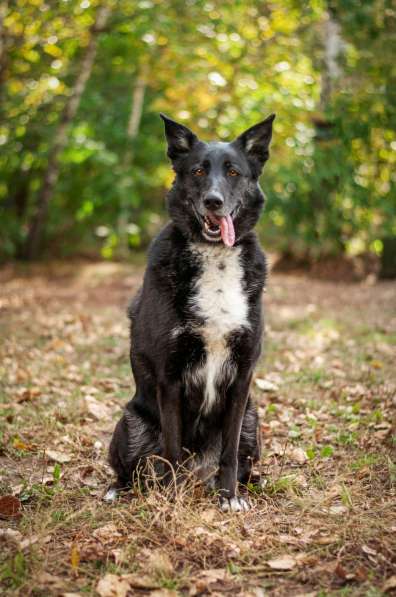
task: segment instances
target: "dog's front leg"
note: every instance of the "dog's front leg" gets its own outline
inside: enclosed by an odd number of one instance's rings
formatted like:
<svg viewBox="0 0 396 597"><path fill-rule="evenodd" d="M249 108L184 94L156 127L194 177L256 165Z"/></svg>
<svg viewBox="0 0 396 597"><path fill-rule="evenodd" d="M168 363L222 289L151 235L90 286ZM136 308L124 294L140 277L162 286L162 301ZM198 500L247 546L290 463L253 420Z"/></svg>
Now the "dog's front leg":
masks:
<svg viewBox="0 0 396 597"><path fill-rule="evenodd" d="M247 511L249 506L246 500L236 495L237 486L238 452L242 423L248 398L251 375L248 377L242 377L236 380L227 393L227 397L226 412L222 432L222 450L220 459L219 476L220 500L220 506L223 511Z"/></svg>
<svg viewBox="0 0 396 597"><path fill-rule="evenodd" d="M181 388L180 383L167 384L163 383L158 386L157 396L160 414L161 431L163 440L163 448L162 455L171 465L175 471L181 463L181 439L182 435L181 424L181 404L180 400L181 394ZM172 480L172 470L168 469L164 479L168 482Z"/></svg>

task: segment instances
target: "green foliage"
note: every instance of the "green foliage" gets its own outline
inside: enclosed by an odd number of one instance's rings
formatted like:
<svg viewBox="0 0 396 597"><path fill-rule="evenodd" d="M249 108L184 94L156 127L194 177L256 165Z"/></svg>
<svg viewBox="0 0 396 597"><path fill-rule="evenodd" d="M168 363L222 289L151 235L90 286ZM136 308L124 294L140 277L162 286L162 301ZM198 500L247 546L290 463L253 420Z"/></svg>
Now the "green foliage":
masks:
<svg viewBox="0 0 396 597"><path fill-rule="evenodd" d="M320 456L323 458L328 458L332 456L334 451L333 447L329 445L326 445L325 447L324 445L320 452Z"/></svg>
<svg viewBox="0 0 396 597"><path fill-rule="evenodd" d="M3 584L4 581L5 586L9 587L13 589L17 589L22 585L26 578L28 573L27 564L24 554L21 552L17 552L14 556L7 561L0 568L0 579Z"/></svg>
<svg viewBox="0 0 396 597"><path fill-rule="evenodd" d="M190 2L149 0L132 3L125 0L108 0L112 13L105 30L96 35L97 53L76 114L68 126L66 147L60 152L59 175L49 206L44 239L47 254L69 254L84 251L112 258L123 251L122 231L130 250L145 246L165 219L164 195L173 178L166 157L160 110L191 126L204 139L230 139L272 111L277 114L271 160L266 167L262 182L268 198L267 209L259 227L265 247L304 255L319 256L343 252L382 251L382 239L396 233L395 168L395 83L394 40L395 14L388 0L312 0L302 3L291 0L246 3L194 0ZM13 258L21 253L52 152L55 135L63 121L67 103L81 68L99 5L98 0L69 0L51 5L41 0L18 0L2 10L0 72L0 259ZM339 75L325 104L321 98L324 73L324 26L329 12L339 25L342 44ZM135 136L128 133L138 80L144 80L144 101Z"/></svg>

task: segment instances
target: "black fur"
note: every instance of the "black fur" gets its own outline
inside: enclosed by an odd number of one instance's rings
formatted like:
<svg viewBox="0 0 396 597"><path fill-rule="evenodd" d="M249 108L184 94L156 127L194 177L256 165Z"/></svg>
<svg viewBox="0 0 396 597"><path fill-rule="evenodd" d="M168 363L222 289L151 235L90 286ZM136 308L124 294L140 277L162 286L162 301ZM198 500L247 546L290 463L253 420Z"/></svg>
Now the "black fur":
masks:
<svg viewBox="0 0 396 597"><path fill-rule="evenodd" d="M252 463L259 458L258 421L256 408L249 396L249 387L254 367L260 353L262 327L261 296L266 274L265 259L253 230L265 202L257 179L266 160L271 137L273 116L245 132L232 143L203 143L189 129L163 116L170 155L176 175L174 183L168 195L168 205L171 221L160 233L151 246L143 285L129 310L131 322L131 364L136 384L136 395L127 405L123 416L117 425L110 445L110 462L117 475L117 487L130 486L135 471L150 455L161 455L175 468L194 453L199 461L212 459L218 467L217 484L223 502L235 497L237 480L244 483L249 479ZM236 373L232 379L225 376L217 386L217 400L209 412L203 413L201 409L204 397L203 384L185 384L186 374L200 367L208 357L205 342L200 330L205 323L205 315L194 309L193 297L204 266L199 253L193 248L212 244L203 234L203 221L211 213L219 217L229 214L233 217L236 239L234 247L228 249L219 240L219 246L224 248L224 262L221 257L217 265L219 278L227 266L227 251L240 251L239 262L243 270L242 287L247 303L249 324L233 330L226 338L231 365Z"/></svg>

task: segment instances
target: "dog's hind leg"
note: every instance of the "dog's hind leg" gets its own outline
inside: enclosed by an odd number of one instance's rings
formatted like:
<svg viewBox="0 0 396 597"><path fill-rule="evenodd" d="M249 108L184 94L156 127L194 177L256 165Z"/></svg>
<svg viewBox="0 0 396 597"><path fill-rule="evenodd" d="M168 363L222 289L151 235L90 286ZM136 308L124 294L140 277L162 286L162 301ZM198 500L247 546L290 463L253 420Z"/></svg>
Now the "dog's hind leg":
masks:
<svg viewBox="0 0 396 597"><path fill-rule="evenodd" d="M238 481L243 484L248 483L251 478L252 468L253 464L260 460L261 446L259 422L257 408L249 397L242 425L238 453Z"/></svg>
<svg viewBox="0 0 396 597"><path fill-rule="evenodd" d="M160 434L159 429L145 420L136 410L132 400L127 406L122 417L116 425L110 445L109 454L109 461L117 476L116 483L111 486L104 497L105 501L110 501L114 500L120 490L131 487L135 471L145 462L148 457L160 454Z"/></svg>

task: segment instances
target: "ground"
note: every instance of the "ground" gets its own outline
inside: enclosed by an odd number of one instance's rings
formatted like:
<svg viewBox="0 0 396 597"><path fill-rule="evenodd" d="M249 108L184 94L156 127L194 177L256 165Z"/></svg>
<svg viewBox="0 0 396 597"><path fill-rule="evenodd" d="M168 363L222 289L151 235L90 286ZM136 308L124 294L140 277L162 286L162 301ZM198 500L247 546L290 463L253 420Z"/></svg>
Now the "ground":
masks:
<svg viewBox="0 0 396 597"><path fill-rule="evenodd" d="M311 279L303 275L270 275L266 296L266 349L257 369L253 392L260 409L263 443L261 470L265 481L262 486L252 483L247 489L252 509L244 514L221 514L216 499L192 481L172 495L154 485L148 493L136 489L113 505L104 504L101 498L113 475L105 462L110 433L133 389L128 359L128 327L124 307L140 283L142 265L73 262L68 265L55 263L27 269L7 267L0 271L0 468L0 583L4 595L98 594L103 596L147 595L169 597L178 595L303 596L364 595L372 597L392 592L396 586L395 433L392 429L392 412L396 404L396 286L394 282L347 284Z"/></svg>

